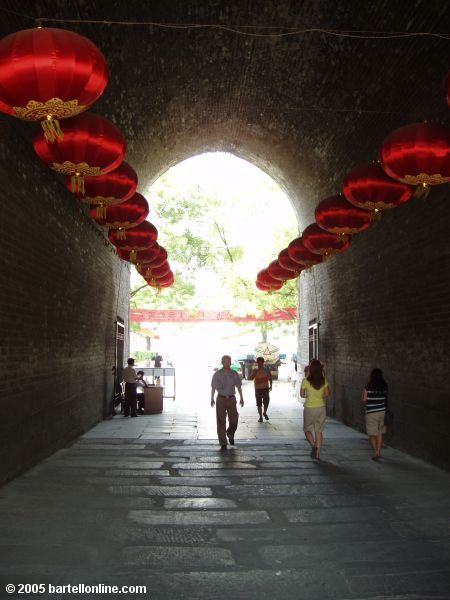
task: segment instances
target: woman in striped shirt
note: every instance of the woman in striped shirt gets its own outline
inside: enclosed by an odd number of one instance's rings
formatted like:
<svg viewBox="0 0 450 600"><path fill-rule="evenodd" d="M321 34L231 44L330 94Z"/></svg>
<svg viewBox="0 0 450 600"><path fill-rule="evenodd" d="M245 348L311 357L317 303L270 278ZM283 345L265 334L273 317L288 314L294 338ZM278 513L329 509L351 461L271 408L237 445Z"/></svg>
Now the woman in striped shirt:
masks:
<svg viewBox="0 0 450 600"><path fill-rule="evenodd" d="M373 455L372 459L378 461L381 457L382 437L386 430L384 423L384 418L387 404L388 386L385 380L381 369L377 368L372 370L369 382L365 386L362 399L366 406L365 420L367 433L369 437L369 441L373 451Z"/></svg>

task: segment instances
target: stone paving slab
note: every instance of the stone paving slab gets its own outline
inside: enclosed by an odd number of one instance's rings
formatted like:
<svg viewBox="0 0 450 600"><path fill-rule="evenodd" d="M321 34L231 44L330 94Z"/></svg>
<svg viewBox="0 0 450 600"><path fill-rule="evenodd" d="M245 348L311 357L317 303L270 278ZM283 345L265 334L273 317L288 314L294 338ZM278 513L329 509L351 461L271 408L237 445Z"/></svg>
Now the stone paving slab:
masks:
<svg viewBox="0 0 450 600"><path fill-rule="evenodd" d="M243 525L264 523L270 520L269 515L264 511L241 511L237 510L233 511L232 515L227 511L222 511L212 510L207 512L189 511L167 511L163 512L154 510L136 510L128 512L128 518L133 521L145 525L211 525L222 526L228 522L231 518L234 525L242 524Z"/></svg>
<svg viewBox="0 0 450 600"><path fill-rule="evenodd" d="M162 568L166 571L180 571L215 568L226 568L235 566L235 562L230 551L222 548L190 548L173 545L169 547L165 546L137 546L124 548L121 554L121 560L126 565L131 565L134 567L142 565L152 568Z"/></svg>
<svg viewBox="0 0 450 600"><path fill-rule="evenodd" d="M213 494L211 488L198 486L199 487L191 486L166 486L162 485L158 486L132 485L116 485L114 486L109 486L108 490L110 493L122 496L131 496L135 497L140 495L149 496L212 496Z"/></svg>
<svg viewBox="0 0 450 600"><path fill-rule="evenodd" d="M332 421L327 423L321 464L310 459L308 446L302 437L299 404L280 401L268 425L255 423L255 406L247 406L242 410L236 446L220 453L215 433L214 412L193 414L171 402L163 414L135 419L115 418L102 423L63 450L0 489L0 596L3 600L5 583L95 583L148 586L146 596L108 594L105 598L168 600L395 600L450 600L450 474L385 446L380 465L370 460L370 450L366 437Z"/></svg>

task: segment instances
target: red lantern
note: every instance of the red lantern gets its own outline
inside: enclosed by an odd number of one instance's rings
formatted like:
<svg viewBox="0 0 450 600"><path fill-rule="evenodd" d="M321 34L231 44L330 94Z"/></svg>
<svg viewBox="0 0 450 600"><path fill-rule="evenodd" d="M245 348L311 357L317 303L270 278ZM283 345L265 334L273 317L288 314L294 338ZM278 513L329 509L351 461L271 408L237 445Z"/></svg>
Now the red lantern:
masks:
<svg viewBox="0 0 450 600"><path fill-rule="evenodd" d="M144 265L137 269L143 276L145 278L155 279L159 279L166 276L171 270L169 263L167 261L160 266L155 267L150 264ZM144 273L140 272L144 270Z"/></svg>
<svg viewBox="0 0 450 600"><path fill-rule="evenodd" d="M316 208L315 213L315 219L320 228L332 233L339 234L353 234L361 231L367 228L371 222L371 214L369 211L360 209L351 204L341 195L336 195L320 202Z"/></svg>
<svg viewBox="0 0 450 600"><path fill-rule="evenodd" d="M350 171L346 176L343 183L343 192L348 201L352 204L356 206L376 213L377 212L393 208L409 200L414 190L411 186L388 177L378 162L357 167Z"/></svg>
<svg viewBox="0 0 450 600"><path fill-rule="evenodd" d="M289 255L286 247L278 255L278 261L281 266L291 271L294 271L297 277L304 268L300 264L292 260Z"/></svg>
<svg viewBox="0 0 450 600"><path fill-rule="evenodd" d="M157 242L153 245L158 248L158 253L152 259L147 262L148 266L150 266L153 268L162 266L167 260L168 256L167 252L164 247L160 246Z"/></svg>
<svg viewBox="0 0 450 600"><path fill-rule="evenodd" d="M258 280L256 280L255 284L257 288L261 291L267 292L270 293L274 291L278 291L283 287L283 283L279 281L278 284L275 284L265 285Z"/></svg>
<svg viewBox="0 0 450 600"><path fill-rule="evenodd" d="M346 235L337 235L326 231L322 229L315 223L313 223L304 230L302 236L302 240L306 248L312 252L325 256L342 252L348 248L350 244L350 237Z"/></svg>
<svg viewBox="0 0 450 600"><path fill-rule="evenodd" d="M126 260L135 264L137 268L141 265L147 267L147 266L154 267L160 266L167 260L168 256L166 250L155 241L144 250L133 252L116 248L118 254L121 259Z"/></svg>
<svg viewBox="0 0 450 600"><path fill-rule="evenodd" d="M46 139L51 142L62 135L57 119L63 119L74 116L84 111L100 97L108 81L108 70L104 56L90 40L74 32L62 29L40 27L20 31L6 36L0 42L0 111L27 121L41 121Z"/></svg>
<svg viewBox="0 0 450 600"><path fill-rule="evenodd" d="M269 274L267 269L263 269L257 273L257 281L268 289L264 291L276 291L280 290L283 284L280 280L275 279Z"/></svg>
<svg viewBox="0 0 450 600"><path fill-rule="evenodd" d="M103 207L102 211L106 214L100 217L98 215L99 207L92 207L90 210L91 217L100 225L107 228L120 230L132 228L138 225L144 221L148 215L149 211L149 207L146 199L140 193L135 193L133 197L123 203L113 206Z"/></svg>
<svg viewBox="0 0 450 600"><path fill-rule="evenodd" d="M380 160L383 169L390 177L410 185L421 185L426 186L443 184L450 181L450 128L442 125L427 123L417 123L400 128L391 133L384 141L380 151Z"/></svg>
<svg viewBox="0 0 450 600"><path fill-rule="evenodd" d="M270 290L271 289L261 283L259 280L256 280L255 284L257 288L261 291L269 292Z"/></svg>
<svg viewBox="0 0 450 600"><path fill-rule="evenodd" d="M298 275L296 271L289 270L281 266L278 260L274 260L268 266L267 270L270 276L275 279L283 282L290 279L295 279Z"/></svg>
<svg viewBox="0 0 450 600"><path fill-rule="evenodd" d="M157 288L170 287L174 282L174 276L172 271L169 271L166 275L159 278L153 278L145 279L149 286Z"/></svg>
<svg viewBox="0 0 450 600"><path fill-rule="evenodd" d="M288 256L302 268L302 269L309 268L312 266L323 262L323 257L316 254L307 249L303 243L302 237L298 237L290 242L287 249Z"/></svg>
<svg viewBox="0 0 450 600"><path fill-rule="evenodd" d="M84 203L98 207L97 216L105 216L104 207L120 204L133 196L136 191L138 180L137 174L125 161L120 166L112 171L103 175L95 176L86 176L84 179L84 194L77 194L77 197ZM66 180L66 187L72 192L72 180L69 176Z"/></svg>
<svg viewBox="0 0 450 600"><path fill-rule="evenodd" d="M156 227L152 223L145 221L137 226L127 230L109 230L108 235L109 241L119 249L129 251L130 253L130 258L133 262L136 258L136 252L146 250L157 240L158 234Z"/></svg>
<svg viewBox="0 0 450 600"><path fill-rule="evenodd" d="M33 140L34 149L41 160L51 168L59 173L72 176L72 192L84 195L84 175L97 176L112 171L122 163L125 154L126 144L123 136L119 129L109 121L97 115L90 113L84 113L62 122L61 126L64 136L51 144L46 140L42 131L38 130Z"/></svg>

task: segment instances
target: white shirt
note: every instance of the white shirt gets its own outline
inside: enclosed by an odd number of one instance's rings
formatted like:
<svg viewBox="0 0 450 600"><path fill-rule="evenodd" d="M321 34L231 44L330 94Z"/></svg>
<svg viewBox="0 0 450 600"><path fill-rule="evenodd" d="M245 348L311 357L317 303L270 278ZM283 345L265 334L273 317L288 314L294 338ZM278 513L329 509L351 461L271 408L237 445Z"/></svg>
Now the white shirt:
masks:
<svg viewBox="0 0 450 600"><path fill-rule="evenodd" d="M135 369L129 365L125 367L124 368L122 372L123 380L124 381L126 382L124 383L136 383L137 374L136 373Z"/></svg>
<svg viewBox="0 0 450 600"><path fill-rule="evenodd" d="M142 393L144 389L144 388L149 387L147 383L142 379L138 379L136 382L137 388L140 389L140 393Z"/></svg>
<svg viewBox="0 0 450 600"><path fill-rule="evenodd" d="M231 396L235 394L235 386L239 389L241 388L241 381L239 376L237 372L233 370L226 370L222 368L214 373L211 384L212 388L216 389L219 395Z"/></svg>

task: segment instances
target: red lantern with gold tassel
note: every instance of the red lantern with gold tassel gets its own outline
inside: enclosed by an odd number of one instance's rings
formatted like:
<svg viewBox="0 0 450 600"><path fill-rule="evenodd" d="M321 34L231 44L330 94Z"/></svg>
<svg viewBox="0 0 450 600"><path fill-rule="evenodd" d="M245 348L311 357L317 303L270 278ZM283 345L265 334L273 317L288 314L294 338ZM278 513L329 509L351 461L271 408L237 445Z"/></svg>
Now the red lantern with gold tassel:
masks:
<svg viewBox="0 0 450 600"><path fill-rule="evenodd" d="M136 172L125 161L120 166L107 174L96 176L86 176L84 179L84 194L76 194L79 200L84 203L97 207L96 217L106 217L105 207L119 204L126 201L134 195L137 189L138 179ZM72 178L67 176L66 183L67 188L72 191Z"/></svg>
<svg viewBox="0 0 450 600"><path fill-rule="evenodd" d="M158 248L158 254L153 258L147 262L148 266L152 267L153 268L162 266L168 259L168 254L164 247L160 246L157 242L154 244L155 248Z"/></svg>
<svg viewBox="0 0 450 600"><path fill-rule="evenodd" d="M275 291L279 291L283 286L283 283L279 281L278 284L274 284L266 285L262 284L260 280L257 279L255 283L256 287L261 291L267 292L270 293Z"/></svg>
<svg viewBox="0 0 450 600"><path fill-rule="evenodd" d="M136 193L130 199L120 204L112 206L104 207L105 217L99 217L97 213L98 207L93 206L90 210L91 217L100 225L109 229L121 230L128 229L135 227L141 223L144 222L149 212L149 208L147 200L140 193Z"/></svg>
<svg viewBox="0 0 450 600"><path fill-rule="evenodd" d="M146 249L139 251L130 251L116 248L117 253L121 259L135 264L137 268L142 265L146 267L151 265L155 266L159 266L167 260L167 252L156 242L152 242Z"/></svg>
<svg viewBox="0 0 450 600"><path fill-rule="evenodd" d="M322 229L315 223L310 225L303 231L302 238L303 243L307 249L314 253L327 257L333 254L342 252L348 248L350 244L350 236L346 235L337 235L326 231Z"/></svg>
<svg viewBox="0 0 450 600"><path fill-rule="evenodd" d="M310 251L303 243L302 237L298 237L290 242L287 249L288 256L302 268L307 269L319 263L323 262L323 257Z"/></svg>
<svg viewBox="0 0 450 600"><path fill-rule="evenodd" d="M281 266L278 260L274 260L268 265L267 271L270 276L275 279L283 282L290 279L295 279L298 275L296 272L285 268Z"/></svg>
<svg viewBox="0 0 450 600"><path fill-rule="evenodd" d="M278 261L281 266L287 269L296 273L296 276L300 275L300 274L304 267L297 262L293 261L289 256L287 248L284 248L278 255Z"/></svg>
<svg viewBox="0 0 450 600"><path fill-rule="evenodd" d="M353 234L361 231L367 228L371 222L371 214L368 210L363 210L349 203L343 195L335 195L324 200L319 203L315 210L315 219L320 228L335 234Z"/></svg>
<svg viewBox="0 0 450 600"><path fill-rule="evenodd" d="M393 179L386 174L379 163L372 163L356 167L351 170L346 176L343 183L343 192L347 200L353 205L366 210L370 210L372 214L399 206L410 199L415 189L409 185Z"/></svg>
<svg viewBox="0 0 450 600"><path fill-rule="evenodd" d="M255 283L255 284L259 291L269 292L271 291L270 288L263 284L257 279ZM280 288L277 289L281 289L281 286Z"/></svg>
<svg viewBox="0 0 450 600"><path fill-rule="evenodd" d="M256 281L258 282L268 289L263 291L277 291L281 289L284 283L274 278L269 274L267 269L263 269L258 272Z"/></svg>
<svg viewBox="0 0 450 600"><path fill-rule="evenodd" d="M174 282L174 273L170 270L167 274L159 278L144 278L148 285L155 288L162 289L160 288L170 287Z"/></svg>
<svg viewBox="0 0 450 600"><path fill-rule="evenodd" d="M77 33L63 29L38 27L24 30L8 35L0 40L0 111L27 121L40 121L47 141L52 142L63 135L58 120L74 116L84 111L100 97L108 81L108 71L105 59L100 51L91 41Z"/></svg>
<svg viewBox="0 0 450 600"><path fill-rule="evenodd" d="M144 265L146 269L141 268L143 272L145 269L145 274L143 274L143 278L150 278L158 279L168 274L171 270L169 263L166 261L161 266L155 267L150 264ZM137 270L140 272L140 269Z"/></svg>
<svg viewBox="0 0 450 600"><path fill-rule="evenodd" d="M444 184L450 181L450 128L442 125L430 123L417 123L397 129L384 140L380 152L380 164L388 176L409 185L418 186L428 186Z"/></svg>
<svg viewBox="0 0 450 600"><path fill-rule="evenodd" d="M97 115L90 113L84 113L61 123L61 128L64 134L64 138L58 138L54 143L50 143L46 140L42 131L38 130L33 140L33 146L39 158L48 166L59 173L71 176L72 192L84 195L84 175L97 176L114 170L122 163L125 155L126 147L125 139L119 129L109 121Z"/></svg>
<svg viewBox="0 0 450 600"><path fill-rule="evenodd" d="M144 221L143 223L133 228L126 230L109 230L108 235L109 240L116 248L130 252L129 259L133 262L137 259L137 252L147 250L157 240L158 234L156 227L148 221Z"/></svg>

